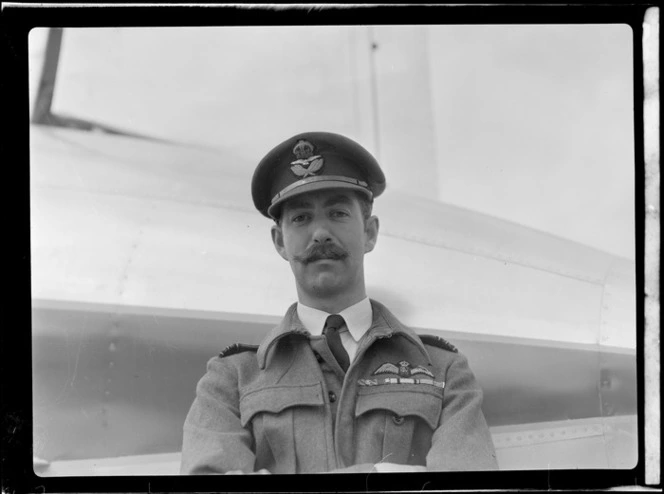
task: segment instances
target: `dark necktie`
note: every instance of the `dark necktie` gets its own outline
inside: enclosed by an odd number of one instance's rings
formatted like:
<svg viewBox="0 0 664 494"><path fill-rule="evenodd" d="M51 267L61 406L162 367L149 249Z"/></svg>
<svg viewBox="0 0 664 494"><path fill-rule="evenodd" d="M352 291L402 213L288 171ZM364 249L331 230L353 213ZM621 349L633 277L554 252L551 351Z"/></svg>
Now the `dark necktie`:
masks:
<svg viewBox="0 0 664 494"><path fill-rule="evenodd" d="M338 315L330 315L326 320L323 334L326 338L328 346L339 364L344 371L348 370L349 362L349 358L348 354L344 348L338 331L345 326L345 322L342 316Z"/></svg>

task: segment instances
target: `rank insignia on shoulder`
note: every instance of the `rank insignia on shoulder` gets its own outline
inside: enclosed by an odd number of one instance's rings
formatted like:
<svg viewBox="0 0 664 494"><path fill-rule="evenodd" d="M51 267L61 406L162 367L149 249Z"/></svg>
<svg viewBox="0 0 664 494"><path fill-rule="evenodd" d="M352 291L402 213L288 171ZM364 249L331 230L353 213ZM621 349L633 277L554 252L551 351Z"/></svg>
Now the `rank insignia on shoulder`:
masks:
<svg viewBox="0 0 664 494"><path fill-rule="evenodd" d="M221 358L240 353L248 351L257 351L259 347L258 345L250 345L237 343L227 346L221 353L220 351L219 357Z"/></svg>
<svg viewBox="0 0 664 494"><path fill-rule="evenodd" d="M458 349L453 345L449 342L443 338L435 335L418 335L423 343L426 344L447 350L451 352L458 353Z"/></svg>

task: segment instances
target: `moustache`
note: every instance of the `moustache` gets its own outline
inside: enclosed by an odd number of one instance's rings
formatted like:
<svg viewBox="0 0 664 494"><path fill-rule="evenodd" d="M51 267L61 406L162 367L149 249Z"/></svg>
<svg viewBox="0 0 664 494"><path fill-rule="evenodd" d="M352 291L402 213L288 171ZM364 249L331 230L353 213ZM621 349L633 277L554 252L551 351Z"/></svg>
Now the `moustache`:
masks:
<svg viewBox="0 0 664 494"><path fill-rule="evenodd" d="M327 243L321 244L315 243L308 248L300 255L294 256L295 260L306 265L313 262L323 259L341 260L346 258L349 255L347 251L338 245Z"/></svg>

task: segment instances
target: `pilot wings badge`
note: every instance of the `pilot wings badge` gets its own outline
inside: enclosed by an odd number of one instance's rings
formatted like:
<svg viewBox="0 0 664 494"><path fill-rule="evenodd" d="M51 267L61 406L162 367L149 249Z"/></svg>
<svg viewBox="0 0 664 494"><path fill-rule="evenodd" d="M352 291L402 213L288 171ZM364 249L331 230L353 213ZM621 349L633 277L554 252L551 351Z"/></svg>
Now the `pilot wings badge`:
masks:
<svg viewBox="0 0 664 494"><path fill-rule="evenodd" d="M423 374L432 378L435 376L427 369L421 366L412 367L412 365L407 361L404 360L399 362L396 365L388 362L381 365L374 371L372 375L385 374L396 374L402 377L411 377L419 374Z"/></svg>
<svg viewBox="0 0 664 494"><path fill-rule="evenodd" d="M293 152L298 159L290 163L292 165L291 170L297 177L305 178L311 175L314 175L321 170L325 160L319 155L313 155L314 147L311 143L305 140L299 140L293 148Z"/></svg>

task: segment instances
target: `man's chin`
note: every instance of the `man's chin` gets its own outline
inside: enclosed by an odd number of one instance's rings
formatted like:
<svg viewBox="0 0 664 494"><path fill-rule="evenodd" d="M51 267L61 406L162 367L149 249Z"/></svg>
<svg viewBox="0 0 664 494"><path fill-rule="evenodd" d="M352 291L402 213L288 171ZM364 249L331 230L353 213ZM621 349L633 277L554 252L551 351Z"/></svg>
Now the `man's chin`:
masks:
<svg viewBox="0 0 664 494"><path fill-rule="evenodd" d="M345 284L337 276L332 273L326 272L318 273L308 284L312 293L319 297L333 296L341 292L345 289Z"/></svg>

